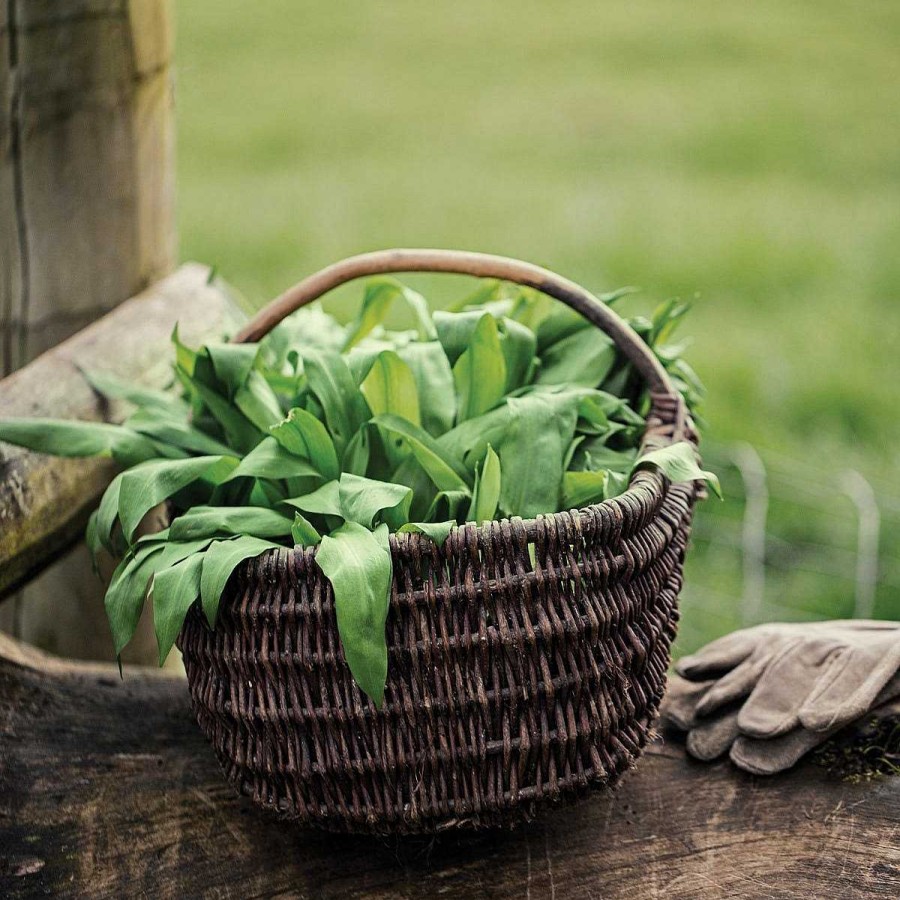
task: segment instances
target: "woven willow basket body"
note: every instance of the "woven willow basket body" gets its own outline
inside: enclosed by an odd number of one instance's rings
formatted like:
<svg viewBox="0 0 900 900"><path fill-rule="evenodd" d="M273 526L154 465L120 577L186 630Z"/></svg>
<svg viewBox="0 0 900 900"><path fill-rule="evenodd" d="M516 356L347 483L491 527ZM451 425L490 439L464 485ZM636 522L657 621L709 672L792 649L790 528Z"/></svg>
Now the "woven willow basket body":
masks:
<svg viewBox="0 0 900 900"><path fill-rule="evenodd" d="M384 703L379 710L359 691L344 660L338 635L332 590L314 560L314 549L271 552L238 568L222 597L218 625L211 631L197 609L188 614L180 639L194 710L230 781L259 804L298 821L334 830L391 833L433 831L456 825L507 825L531 817L539 808L609 785L634 764L646 742L663 693L696 485L671 485L656 472L639 471L624 495L577 511L456 528L442 548L420 535L392 535L393 585L387 628L389 663ZM659 446L676 439L696 439L679 397L657 379L644 446Z"/></svg>

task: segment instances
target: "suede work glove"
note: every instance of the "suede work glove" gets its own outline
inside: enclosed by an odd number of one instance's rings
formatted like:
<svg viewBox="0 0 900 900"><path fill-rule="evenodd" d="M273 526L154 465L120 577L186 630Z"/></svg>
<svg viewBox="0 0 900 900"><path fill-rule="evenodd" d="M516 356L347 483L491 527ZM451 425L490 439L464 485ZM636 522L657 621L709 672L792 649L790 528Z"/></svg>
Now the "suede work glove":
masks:
<svg viewBox="0 0 900 900"><path fill-rule="evenodd" d="M900 696L900 623L860 620L813 623L763 625L729 634L679 662L675 669L686 678L671 678L664 714L670 725L687 732L687 751L697 759L716 759L728 750L735 765L757 774L770 774L793 766L805 753L869 711Z"/></svg>

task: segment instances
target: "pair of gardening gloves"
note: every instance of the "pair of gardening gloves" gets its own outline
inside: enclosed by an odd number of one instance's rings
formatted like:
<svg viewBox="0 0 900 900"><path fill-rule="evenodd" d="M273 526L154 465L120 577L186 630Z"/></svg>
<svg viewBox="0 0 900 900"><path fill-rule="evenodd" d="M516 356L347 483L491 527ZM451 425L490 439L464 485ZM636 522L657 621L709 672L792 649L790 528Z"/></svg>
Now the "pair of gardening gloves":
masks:
<svg viewBox="0 0 900 900"><path fill-rule="evenodd" d="M794 624L776 623L740 630L713 642L695 654L682 658L676 666L677 675L671 677L663 717L670 725L687 733L686 750L697 759L711 761L727 753L736 766L757 775L773 774L791 768L800 758L842 728L885 703L900 698L900 622L860 620Z"/></svg>

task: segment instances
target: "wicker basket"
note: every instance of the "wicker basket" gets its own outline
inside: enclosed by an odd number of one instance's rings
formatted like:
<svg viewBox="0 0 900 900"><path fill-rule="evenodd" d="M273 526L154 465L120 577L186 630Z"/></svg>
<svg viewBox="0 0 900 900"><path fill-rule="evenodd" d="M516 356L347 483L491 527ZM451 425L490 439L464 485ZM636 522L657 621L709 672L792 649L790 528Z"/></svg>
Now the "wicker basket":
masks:
<svg viewBox="0 0 900 900"><path fill-rule="evenodd" d="M379 711L357 688L341 653L331 588L315 563L313 549L267 554L242 566L228 584L215 630L210 630L197 610L188 615L180 639L194 710L230 781L258 804L301 823L342 831L389 833L431 832L449 827L509 825L533 816L539 808L610 785L640 756L663 693L693 505L700 488L693 484L671 485L655 472L639 471L624 495L577 511L458 527L441 548L419 535L391 536L394 578L387 628L389 664L384 704ZM529 285L570 305L610 335L650 385L652 401L644 447L696 437L681 400L653 354L618 316L577 285L523 262L472 253L397 250L350 258L305 280L260 313L236 339L257 341L288 313L351 278L383 272L445 271L495 277Z"/></svg>

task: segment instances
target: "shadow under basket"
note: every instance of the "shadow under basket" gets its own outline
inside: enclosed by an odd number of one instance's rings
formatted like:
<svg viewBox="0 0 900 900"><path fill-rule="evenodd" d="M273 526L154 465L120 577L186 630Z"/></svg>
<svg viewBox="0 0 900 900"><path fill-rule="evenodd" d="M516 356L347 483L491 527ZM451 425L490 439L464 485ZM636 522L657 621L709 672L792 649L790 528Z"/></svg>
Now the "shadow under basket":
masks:
<svg viewBox="0 0 900 900"><path fill-rule="evenodd" d="M655 471L641 470L622 496L577 511L457 527L441 548L419 534L392 535L393 579L387 629L389 664L383 706L379 709L356 687L339 642L332 589L314 561L315 549L273 551L239 566L222 597L217 627L211 631L197 608L190 611L179 638L195 714L231 783L261 806L301 823L337 831L383 833L432 832L456 826L508 826L532 818L541 808L609 786L634 765L646 743L664 691L693 504L702 489L695 483L672 485ZM680 397L644 358L652 401L643 445L649 448L696 437ZM602 324L553 287L572 284L521 262L446 252L451 261L441 271L472 271L469 257L496 262L487 274L527 283L569 303L613 336L633 362L640 351L623 343L605 319L616 314L603 306ZM363 272L435 269L433 251L388 251L338 263L395 255L390 268L362 265ZM294 289L294 295L318 295L331 288L321 272ZM522 277L520 268L542 273L542 283Z"/></svg>

